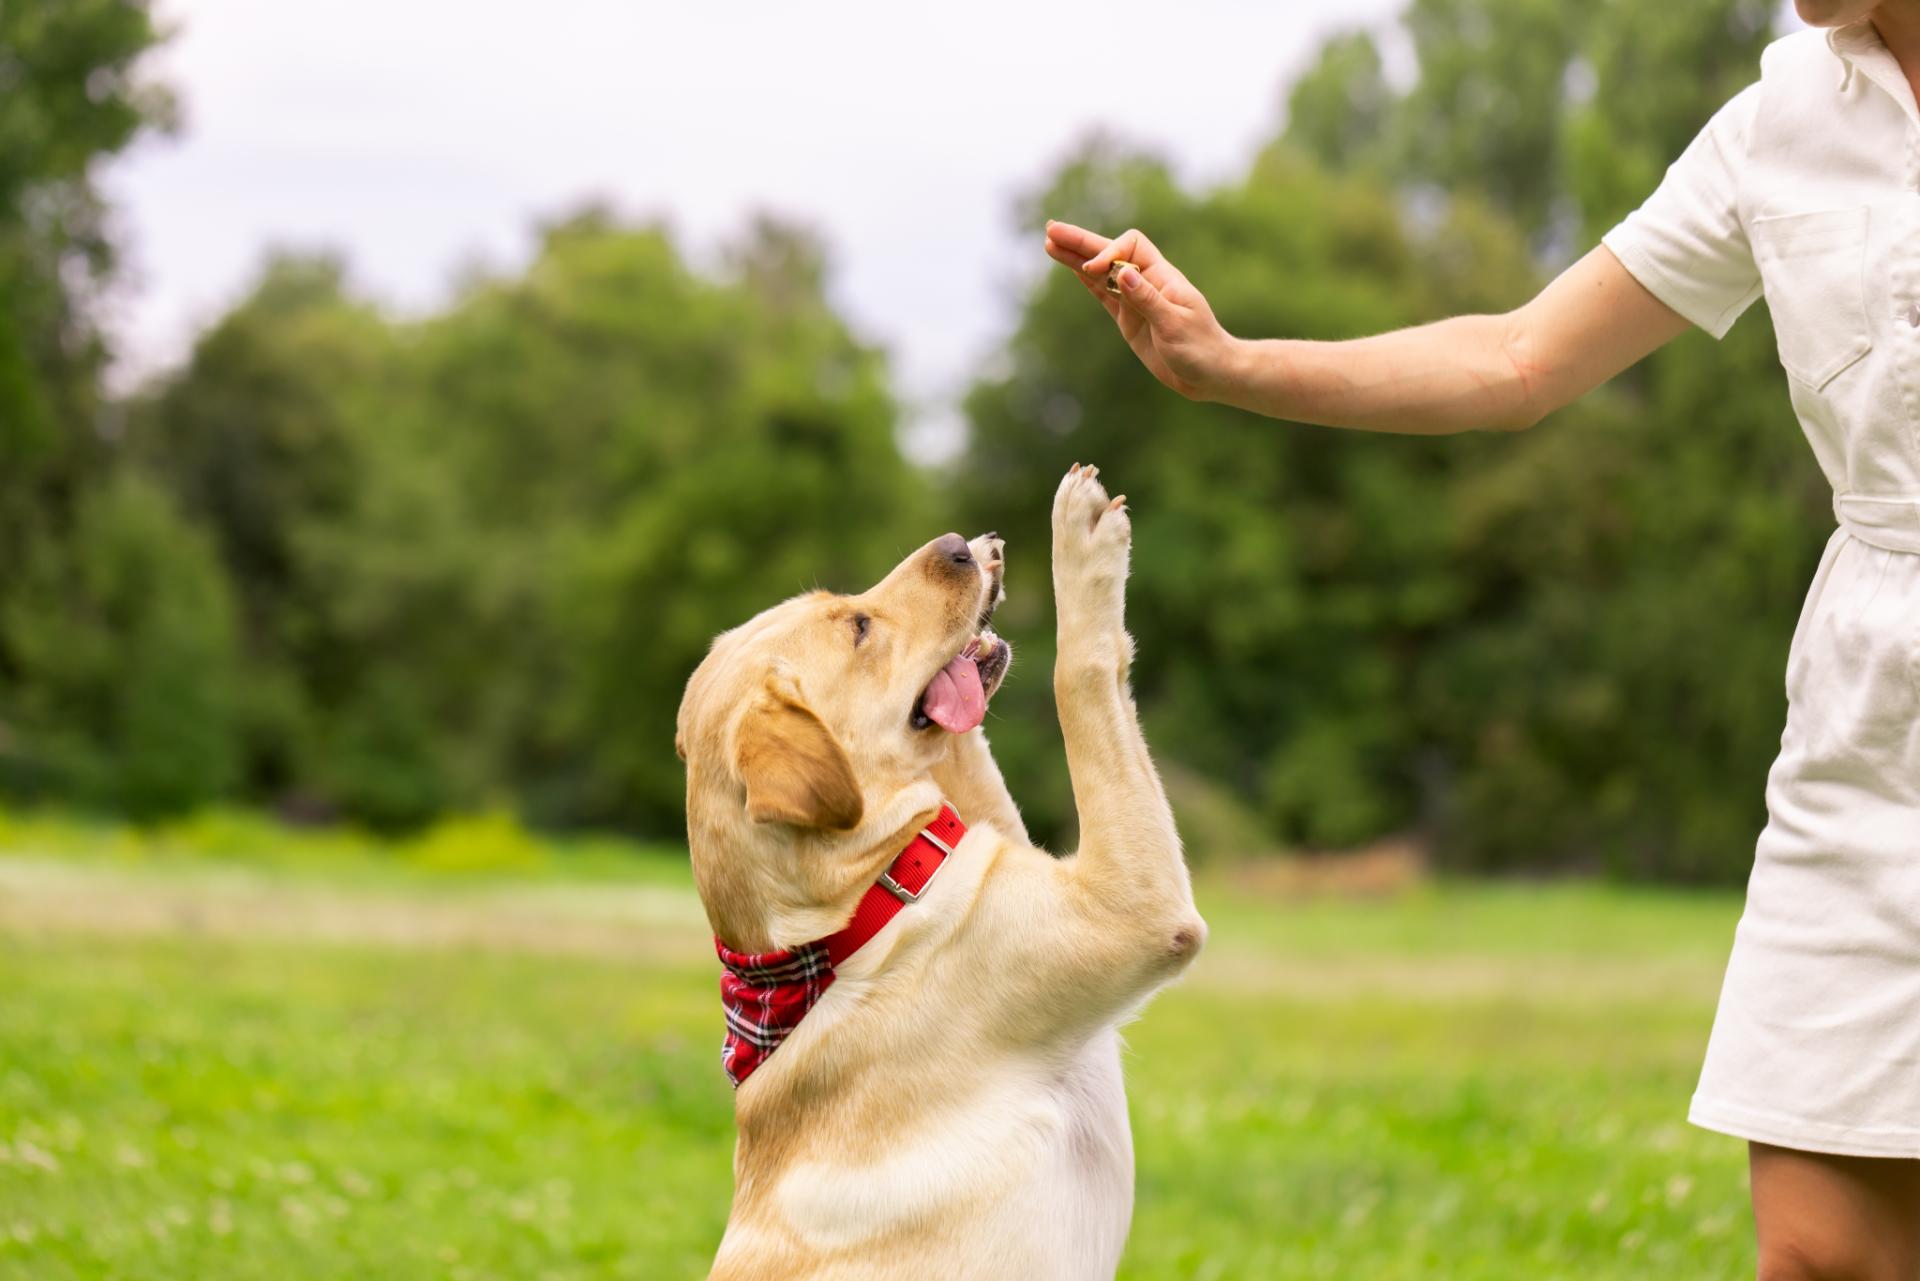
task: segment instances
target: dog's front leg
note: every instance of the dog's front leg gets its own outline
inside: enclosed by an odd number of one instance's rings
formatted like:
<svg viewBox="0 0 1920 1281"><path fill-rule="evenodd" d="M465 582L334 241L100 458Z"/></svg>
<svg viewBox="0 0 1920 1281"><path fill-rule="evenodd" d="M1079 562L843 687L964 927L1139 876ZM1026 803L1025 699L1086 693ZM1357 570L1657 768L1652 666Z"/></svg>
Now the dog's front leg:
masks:
<svg viewBox="0 0 1920 1281"><path fill-rule="evenodd" d="M1132 532L1123 499L1110 500L1092 467L1075 466L1060 483L1053 510L1053 569L1058 628L1054 686L1080 827L1080 847L1068 867L1075 899L1095 918L1103 961L1116 967L1116 977L1149 982L1183 966L1200 948L1206 929L1193 904L1190 882L1171 810L1142 735L1127 680L1134 647L1124 627L1124 595Z"/></svg>

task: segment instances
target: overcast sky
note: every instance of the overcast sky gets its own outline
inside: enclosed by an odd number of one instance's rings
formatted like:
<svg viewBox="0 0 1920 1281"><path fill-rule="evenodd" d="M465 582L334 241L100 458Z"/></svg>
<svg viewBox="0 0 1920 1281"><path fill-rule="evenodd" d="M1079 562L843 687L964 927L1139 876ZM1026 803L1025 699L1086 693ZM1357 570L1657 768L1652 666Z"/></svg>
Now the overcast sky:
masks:
<svg viewBox="0 0 1920 1281"><path fill-rule="evenodd" d="M1045 264L1032 236L1015 237L1010 211L1088 131L1102 128L1161 149L1189 182L1231 177L1279 121L1282 88L1329 30L1390 22L1401 0L1117 0L1089 9L983 0L961 7L846 0L817 4L657 4L642 0L333 0L321 5L268 0L157 0L174 37L151 66L181 96L182 132L143 142L109 168L106 182L123 213L133 281L115 314L124 382L182 358L194 334L240 295L268 246L332 247L345 253L360 287L409 314L437 304L456 270L478 257L505 267L525 261L531 223L593 196L639 216L665 215L694 255L708 255L760 208L808 221L832 248L834 296L864 336L887 347L925 448L943 439L952 399L1010 324L1018 288Z"/></svg>
<svg viewBox="0 0 1920 1281"><path fill-rule="evenodd" d="M525 259L530 224L595 195L639 216L665 215L691 253L708 255L758 208L801 218L823 233L833 253L835 298L865 336L890 350L900 386L937 438L941 411L1010 324L1016 288L1044 265L1037 244L1015 238L1009 209L1088 131L1100 127L1160 147L1192 181L1230 176L1278 122L1281 88L1326 31L1392 15L1399 0L1191 0L1179 5L1123 0L1083 11L989 0L962 7L856 0L814 4L655 4L640 0L332 0L323 6L240 0L158 0L174 37L151 66L182 98L183 131L143 142L107 170L107 185L122 210L133 281L115 314L125 380L181 359L195 334L241 293L269 245L330 246L346 253L359 286L408 313L437 304L456 269L478 257L509 267Z"/></svg>

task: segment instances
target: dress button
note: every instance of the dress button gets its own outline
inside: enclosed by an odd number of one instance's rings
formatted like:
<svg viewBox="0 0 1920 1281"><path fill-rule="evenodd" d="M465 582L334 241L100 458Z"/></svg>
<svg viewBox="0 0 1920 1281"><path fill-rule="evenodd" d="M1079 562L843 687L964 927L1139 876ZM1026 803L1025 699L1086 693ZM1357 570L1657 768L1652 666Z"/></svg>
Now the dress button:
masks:
<svg viewBox="0 0 1920 1281"><path fill-rule="evenodd" d="M1908 319L1910 326L1920 328L1920 302L1911 303L1905 317Z"/></svg>

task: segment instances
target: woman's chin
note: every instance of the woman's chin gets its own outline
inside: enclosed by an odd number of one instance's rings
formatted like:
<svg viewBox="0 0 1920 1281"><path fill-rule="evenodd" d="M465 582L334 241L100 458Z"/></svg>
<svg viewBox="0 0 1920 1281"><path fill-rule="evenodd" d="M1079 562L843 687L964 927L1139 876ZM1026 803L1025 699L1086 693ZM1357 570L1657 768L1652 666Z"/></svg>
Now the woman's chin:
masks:
<svg viewBox="0 0 1920 1281"><path fill-rule="evenodd" d="M1829 28L1847 25L1866 19L1877 6L1878 0L1795 0L1794 6L1797 16L1810 27Z"/></svg>

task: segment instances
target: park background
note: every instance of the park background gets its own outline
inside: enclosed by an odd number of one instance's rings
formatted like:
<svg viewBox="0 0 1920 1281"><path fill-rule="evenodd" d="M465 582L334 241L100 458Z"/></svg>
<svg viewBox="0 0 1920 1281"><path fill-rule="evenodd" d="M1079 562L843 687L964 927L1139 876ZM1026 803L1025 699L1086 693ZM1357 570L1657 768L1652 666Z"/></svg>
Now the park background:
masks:
<svg viewBox="0 0 1920 1281"><path fill-rule="evenodd" d="M1047 497L1070 461L1094 460L1133 503L1135 686L1216 926L1208 957L1133 1032L1142 1196L1127 1277L1735 1275L1749 1267L1739 1144L1681 1127L1782 721L1785 647L1830 520L1828 492L1794 422L1763 306L1718 344L1695 332L1529 433L1421 440L1279 425L1179 399L1151 382L1073 281L1040 260L1043 218L1148 231L1238 333L1335 338L1517 304L1633 207L1791 19L1756 0L1416 0L1352 27L1338 6L1297 5L1301 54L1263 66L1256 141L1203 178L1121 126L1087 128L995 199L998 230L954 243L927 234L912 182L898 181L849 247L823 222L773 206L718 227L698 186L655 210L582 189L529 218L525 252L472 252L434 296L386 298L341 247L295 234L165 353L136 322L144 268L127 164L194 132L195 83L167 75L166 42L236 18L237 6L0 0L0 1276L697 1276L724 1219L730 1134L711 961L685 871L672 721L680 686L714 633L803 588L857 589L944 529L1007 535L1013 672L987 727L1037 837L1071 848L1070 797L1048 689ZM1252 5L1039 22L998 10L873 50L871 84L818 69L878 15L741 20L724 40L679 45L650 8L573 3L552 20L578 37L602 17L628 39L633 93L680 66L683 117L717 183L740 181L726 130L765 130L823 188L852 154L886 185L895 152L954 158L952 183L976 186L972 155L915 122L957 84L984 104L1068 61L1172 117L1211 77L1155 67L1155 54L1262 60ZM397 16L381 47L397 62L472 59L484 43L542 65L547 18L479 5L465 34ZM836 137L782 136L782 92L728 68L771 52L815 81ZM329 178L266 147L194 196L211 227L255 188ZM503 78L518 145L585 124L577 101L544 123L539 86ZM862 292L901 283L925 321L901 353ZM950 388L926 373L928 345L986 333ZM360 36L329 15L312 56L384 34L371 12ZM353 111L355 85L313 77L323 111ZM1013 269L970 252L1000 235L1033 261Z"/></svg>

